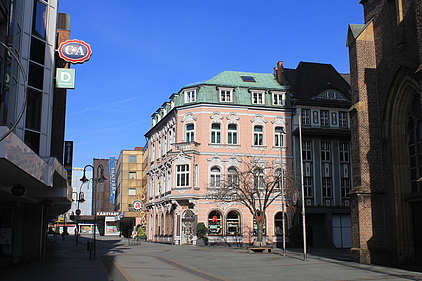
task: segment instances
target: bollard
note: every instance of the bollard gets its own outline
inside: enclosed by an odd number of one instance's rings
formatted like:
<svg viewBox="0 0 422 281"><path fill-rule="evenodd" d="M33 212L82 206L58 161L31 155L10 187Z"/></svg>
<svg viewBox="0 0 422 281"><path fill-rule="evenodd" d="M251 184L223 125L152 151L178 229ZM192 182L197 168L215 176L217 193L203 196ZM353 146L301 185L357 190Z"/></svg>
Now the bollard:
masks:
<svg viewBox="0 0 422 281"><path fill-rule="evenodd" d="M87 251L91 252L90 253L90 258L91 260L91 256L93 249L93 244L94 246L93 241L88 241L87 244Z"/></svg>

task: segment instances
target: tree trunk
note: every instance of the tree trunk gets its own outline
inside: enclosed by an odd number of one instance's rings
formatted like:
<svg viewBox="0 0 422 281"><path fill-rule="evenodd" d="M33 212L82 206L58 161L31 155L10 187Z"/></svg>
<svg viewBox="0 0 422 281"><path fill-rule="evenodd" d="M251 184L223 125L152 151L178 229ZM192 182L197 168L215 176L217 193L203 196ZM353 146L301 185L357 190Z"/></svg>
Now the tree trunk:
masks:
<svg viewBox="0 0 422 281"><path fill-rule="evenodd" d="M254 242L254 246L265 246L266 244L267 243L263 241L263 230L265 223L265 215L263 216L256 216L257 230L258 231L256 241Z"/></svg>

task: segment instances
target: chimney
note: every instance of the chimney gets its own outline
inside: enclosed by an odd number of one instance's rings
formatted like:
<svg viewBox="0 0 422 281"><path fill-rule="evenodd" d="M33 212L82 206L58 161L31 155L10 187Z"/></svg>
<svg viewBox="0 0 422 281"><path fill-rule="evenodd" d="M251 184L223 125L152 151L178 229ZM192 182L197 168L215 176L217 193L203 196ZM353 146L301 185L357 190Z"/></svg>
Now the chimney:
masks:
<svg viewBox="0 0 422 281"><path fill-rule="evenodd" d="M281 61L279 61L274 69L274 75L277 80L281 85L285 85L284 70L283 66L283 62Z"/></svg>

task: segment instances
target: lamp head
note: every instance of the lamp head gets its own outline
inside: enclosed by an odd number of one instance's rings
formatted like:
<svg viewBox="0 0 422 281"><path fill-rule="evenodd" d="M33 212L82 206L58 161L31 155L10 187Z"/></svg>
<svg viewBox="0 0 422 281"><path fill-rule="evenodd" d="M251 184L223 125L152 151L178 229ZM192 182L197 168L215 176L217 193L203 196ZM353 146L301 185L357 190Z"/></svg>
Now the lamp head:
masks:
<svg viewBox="0 0 422 281"><path fill-rule="evenodd" d="M104 169L103 165L100 164L98 167L101 171L100 172L100 176L97 180L97 182L101 184L101 183L105 183L103 182L107 181L107 179L104 175Z"/></svg>
<svg viewBox="0 0 422 281"><path fill-rule="evenodd" d="M83 176L80 180L81 181L84 183L90 180L86 177L85 172L85 170Z"/></svg>

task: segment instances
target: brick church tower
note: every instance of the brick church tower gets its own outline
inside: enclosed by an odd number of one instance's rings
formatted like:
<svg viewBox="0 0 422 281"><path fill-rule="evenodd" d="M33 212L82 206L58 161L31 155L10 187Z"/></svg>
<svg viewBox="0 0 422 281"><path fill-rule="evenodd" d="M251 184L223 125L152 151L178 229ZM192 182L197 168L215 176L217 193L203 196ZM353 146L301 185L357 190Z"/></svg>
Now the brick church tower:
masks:
<svg viewBox="0 0 422 281"><path fill-rule="evenodd" d="M357 262L391 265L422 264L422 175L422 116L421 103L422 69L422 0L362 0L365 25L349 25L347 44L349 51L352 93L352 106L350 111L353 151L353 160L354 188L351 192L352 234L352 256Z"/></svg>

